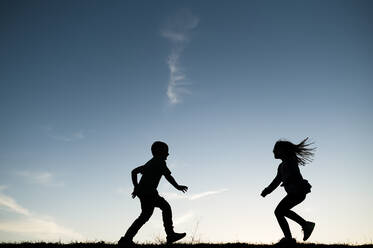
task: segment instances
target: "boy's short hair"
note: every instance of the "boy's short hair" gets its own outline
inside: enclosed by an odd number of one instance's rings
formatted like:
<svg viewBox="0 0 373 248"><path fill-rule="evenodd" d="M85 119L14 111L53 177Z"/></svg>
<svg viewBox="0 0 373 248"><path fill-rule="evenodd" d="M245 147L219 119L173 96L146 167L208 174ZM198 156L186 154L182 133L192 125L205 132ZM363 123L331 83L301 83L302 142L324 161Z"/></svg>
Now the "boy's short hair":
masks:
<svg viewBox="0 0 373 248"><path fill-rule="evenodd" d="M165 143L161 141L156 141L152 144L151 149L153 156L158 155L165 151L168 151L168 145Z"/></svg>

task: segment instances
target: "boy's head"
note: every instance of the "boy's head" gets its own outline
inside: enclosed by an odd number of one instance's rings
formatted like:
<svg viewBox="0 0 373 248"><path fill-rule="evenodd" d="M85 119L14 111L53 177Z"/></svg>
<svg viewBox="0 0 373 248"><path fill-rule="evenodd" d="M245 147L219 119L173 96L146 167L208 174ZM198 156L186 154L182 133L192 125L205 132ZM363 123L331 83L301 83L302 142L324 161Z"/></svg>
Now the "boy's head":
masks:
<svg viewBox="0 0 373 248"><path fill-rule="evenodd" d="M153 143L151 147L151 150L154 157L160 158L164 160L166 160L168 155L169 155L168 150L168 145L166 143L159 141L157 141Z"/></svg>

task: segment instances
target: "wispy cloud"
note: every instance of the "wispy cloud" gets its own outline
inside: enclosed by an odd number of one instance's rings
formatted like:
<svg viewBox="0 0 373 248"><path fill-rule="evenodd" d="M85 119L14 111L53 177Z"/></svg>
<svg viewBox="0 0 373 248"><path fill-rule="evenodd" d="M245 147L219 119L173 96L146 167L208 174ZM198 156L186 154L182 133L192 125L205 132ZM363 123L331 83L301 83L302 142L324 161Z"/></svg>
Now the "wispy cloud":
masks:
<svg viewBox="0 0 373 248"><path fill-rule="evenodd" d="M57 241L61 240L68 241L83 241L84 237L80 234L68 228L62 226L58 224L50 218L42 218L34 215L27 209L18 204L15 199L7 195L2 192L5 188L5 187L0 186L0 210L5 210L17 214L18 218L15 220L4 221L0 222L0 231L15 233L29 236L36 240L51 241Z"/></svg>
<svg viewBox="0 0 373 248"><path fill-rule="evenodd" d="M80 234L74 231L60 225L51 220L46 220L38 218L30 217L25 219L12 221L0 222L0 231L15 233L29 236L36 240L51 241L59 241L61 240L69 242L72 241L85 241L84 237Z"/></svg>
<svg viewBox="0 0 373 248"><path fill-rule="evenodd" d="M38 184L46 186L56 186L56 187L60 186L64 186L64 183L62 182L57 182L55 179L53 174L49 172L45 171L39 172L33 172L25 170L21 170L23 171L17 171L16 173L17 175L22 177L26 180L31 183Z"/></svg>
<svg viewBox="0 0 373 248"><path fill-rule="evenodd" d="M228 191L227 189L220 189L222 190L210 191L204 192L197 194L195 194L191 196L190 197L191 200L194 200L209 196L218 194Z"/></svg>
<svg viewBox="0 0 373 248"><path fill-rule="evenodd" d="M173 224L178 226L185 223L192 221L196 219L196 214L192 211L188 211L180 216L176 216L172 217L174 218ZM155 228L157 229L162 226L162 222L161 219L155 219L151 221L151 225Z"/></svg>
<svg viewBox="0 0 373 248"><path fill-rule="evenodd" d="M2 192L5 188L5 187L0 189L0 207L5 210L19 214L27 216L30 216L30 212L26 209L21 206L12 198L2 193Z"/></svg>
<svg viewBox="0 0 373 248"><path fill-rule="evenodd" d="M44 126L42 127L44 130L47 136L55 140L59 141L68 142L72 142L82 140L86 138L86 135L88 131L81 130L70 132L64 132L58 131L53 127L49 125L48 126Z"/></svg>
<svg viewBox="0 0 373 248"><path fill-rule="evenodd" d="M192 212L188 212L183 215L175 219L174 223L176 224L174 225L179 225L186 222L190 221L194 216L195 218L195 214Z"/></svg>
<svg viewBox="0 0 373 248"><path fill-rule="evenodd" d="M123 195L129 195L132 191L130 189L123 187L119 187L114 191L118 194Z"/></svg>
<svg viewBox="0 0 373 248"><path fill-rule="evenodd" d="M185 195L183 195L175 193L162 193L162 195L163 195L169 199L182 199L195 200L203 198L208 196L220 194L224 192L228 191L228 189L219 189L221 190L216 190L203 192L195 194Z"/></svg>
<svg viewBox="0 0 373 248"><path fill-rule="evenodd" d="M190 93L190 91L184 87L188 84L186 83L185 82L186 76L179 66L179 57L181 52L179 50L181 49L174 48L170 56L169 57L167 62L169 67L170 73L170 77L167 89L167 95L170 103L172 104L176 104L181 102L181 95L186 93Z"/></svg>
<svg viewBox="0 0 373 248"><path fill-rule="evenodd" d="M191 92L184 87L189 84L186 81L186 74L182 69L180 65L180 57L186 45L190 40L190 32L197 27L199 22L199 18L195 16L189 11L184 9L175 14L175 16L170 17L167 23L161 32L162 36L171 42L172 47L170 55L168 57L167 63L170 71L170 75L167 90L167 94L170 104L176 104L181 102L181 95Z"/></svg>

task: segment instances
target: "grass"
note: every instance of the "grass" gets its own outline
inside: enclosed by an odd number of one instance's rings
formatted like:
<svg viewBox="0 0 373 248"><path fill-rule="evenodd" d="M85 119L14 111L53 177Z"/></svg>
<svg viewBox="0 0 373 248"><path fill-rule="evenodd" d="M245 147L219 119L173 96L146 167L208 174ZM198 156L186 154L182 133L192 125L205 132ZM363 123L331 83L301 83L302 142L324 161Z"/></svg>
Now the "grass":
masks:
<svg viewBox="0 0 373 248"><path fill-rule="evenodd" d="M113 248L118 246L113 243L98 242L90 243L70 243L66 244L62 243L31 242L30 242L26 242L22 243L0 243L0 248ZM142 248L161 248L165 247L170 248L265 248L278 247L273 244L258 244L236 243L223 243L219 244L205 243L194 244L182 243L178 243L169 245L163 244L140 244L135 247ZM297 248L347 248L351 247L356 248L373 248L373 244L358 245L342 244L319 244L305 243L301 243L296 245Z"/></svg>

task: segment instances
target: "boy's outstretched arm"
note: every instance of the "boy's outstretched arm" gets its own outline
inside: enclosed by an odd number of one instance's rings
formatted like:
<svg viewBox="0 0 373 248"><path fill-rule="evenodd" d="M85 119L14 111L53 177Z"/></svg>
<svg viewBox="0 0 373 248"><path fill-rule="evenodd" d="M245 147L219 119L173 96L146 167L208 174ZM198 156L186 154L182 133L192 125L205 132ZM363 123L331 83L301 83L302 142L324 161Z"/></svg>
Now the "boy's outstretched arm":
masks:
<svg viewBox="0 0 373 248"><path fill-rule="evenodd" d="M144 166L140 166L132 170L131 175L132 181L134 186L134 190L132 194L132 197L135 198L137 194L137 189L138 183L137 178L137 174L142 173L143 169Z"/></svg>
<svg viewBox="0 0 373 248"><path fill-rule="evenodd" d="M171 174L167 174L169 175L165 175L166 180L177 189L183 192L183 193L187 192L188 188L188 187L183 185L179 185L175 180Z"/></svg>

